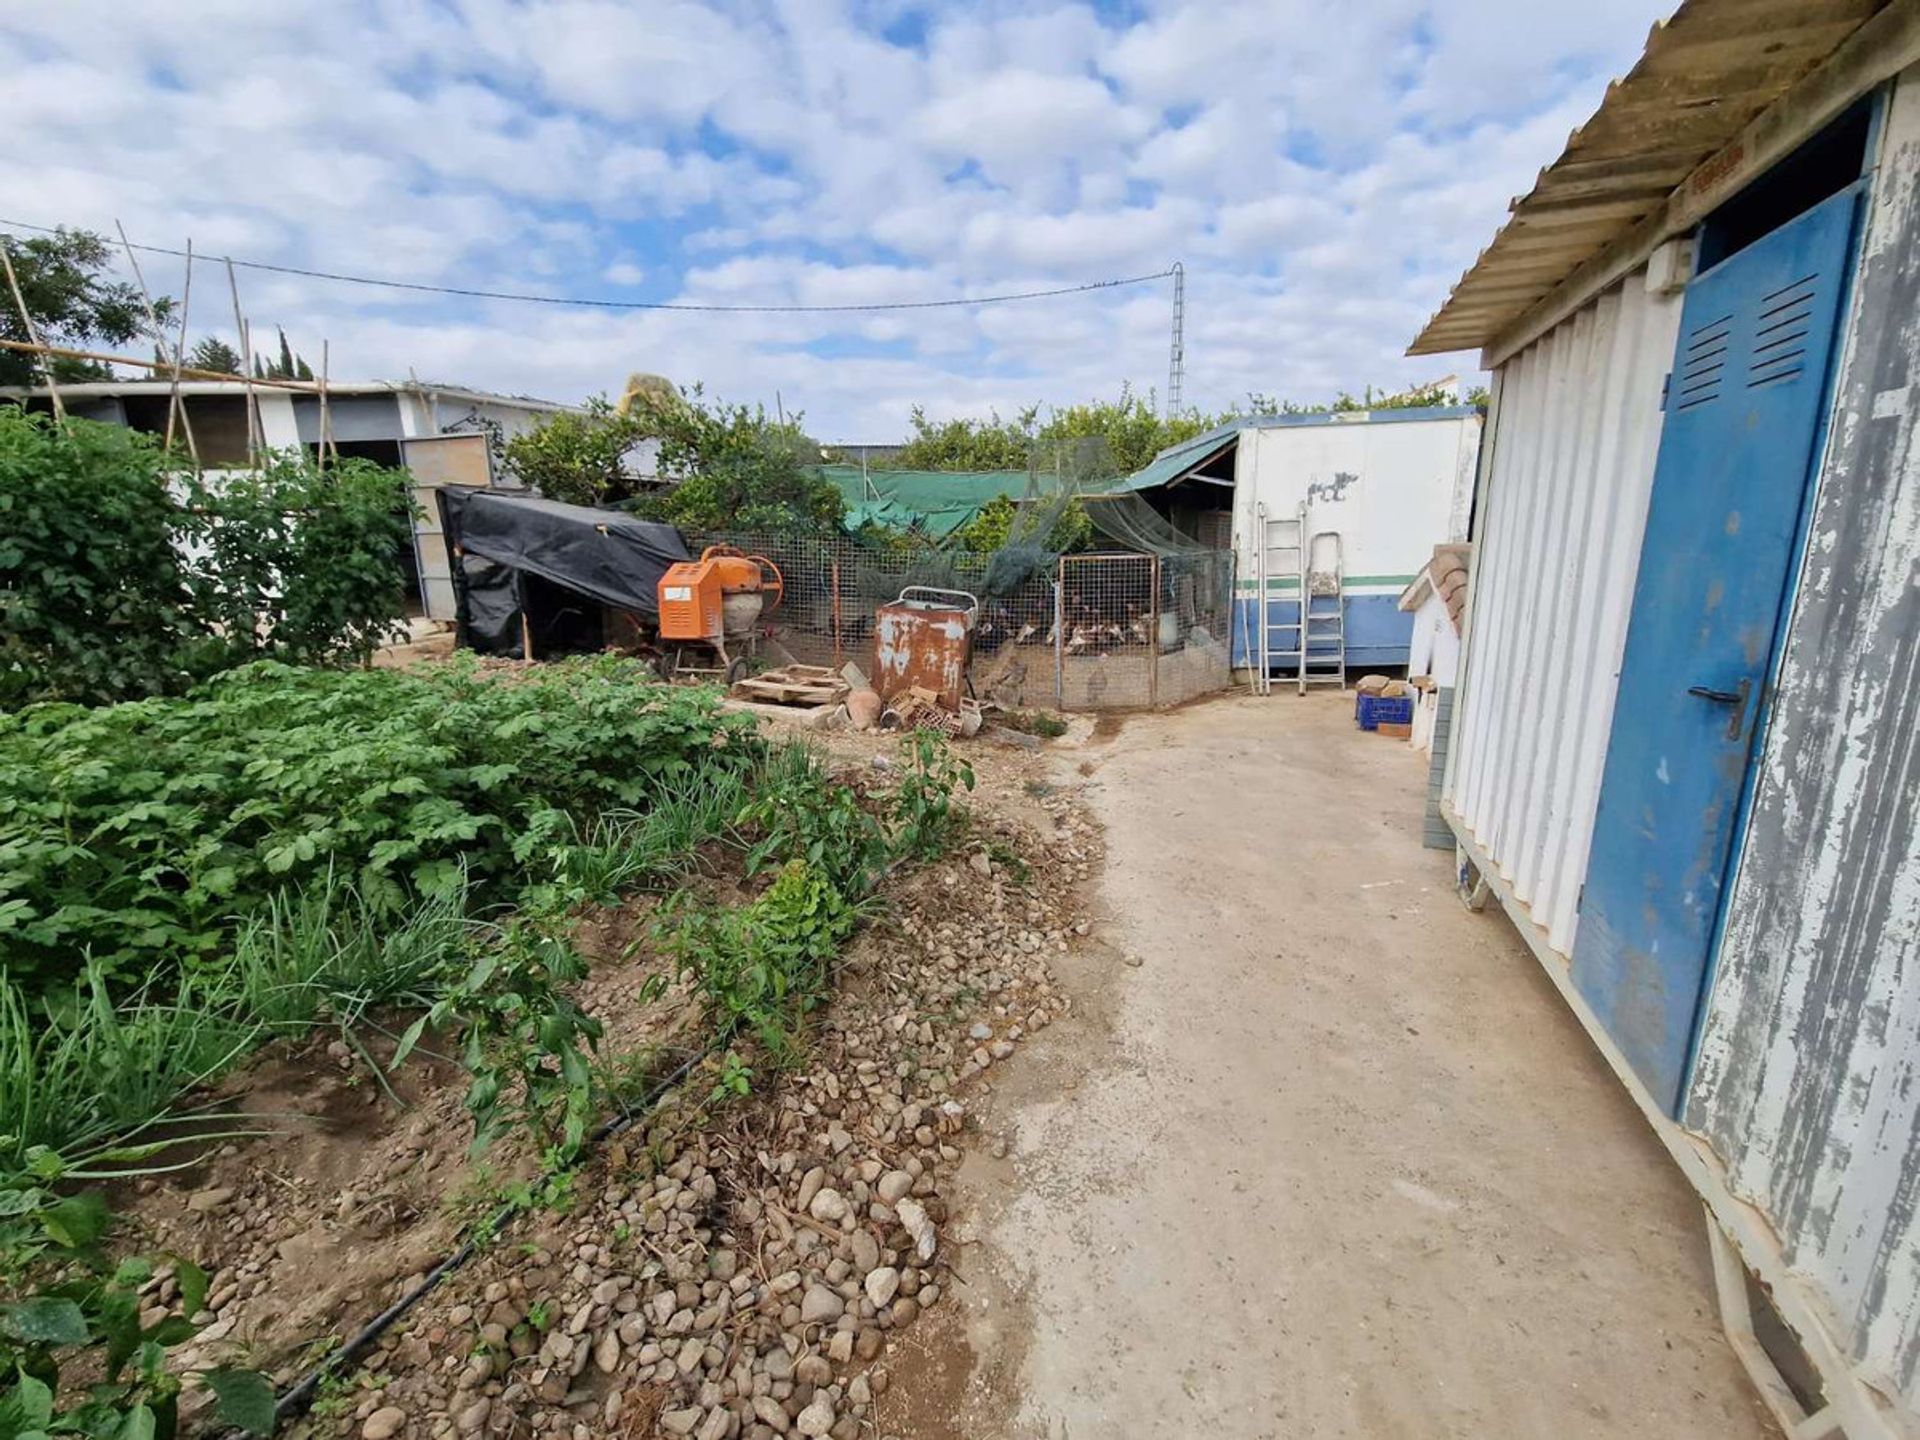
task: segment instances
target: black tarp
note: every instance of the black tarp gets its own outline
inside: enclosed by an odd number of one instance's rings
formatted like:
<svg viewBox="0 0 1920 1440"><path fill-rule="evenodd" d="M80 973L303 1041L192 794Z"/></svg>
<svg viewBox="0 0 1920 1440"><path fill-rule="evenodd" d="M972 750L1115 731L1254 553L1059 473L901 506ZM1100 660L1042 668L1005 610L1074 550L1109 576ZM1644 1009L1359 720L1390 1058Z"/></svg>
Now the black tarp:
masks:
<svg viewBox="0 0 1920 1440"><path fill-rule="evenodd" d="M523 609L532 630L536 654L549 649L598 648L599 606L630 613L645 621L658 620L657 582L672 564L691 558L678 531L670 525L642 520L625 513L488 490L443 487L437 493L455 590L460 644L488 653L521 653Z"/></svg>

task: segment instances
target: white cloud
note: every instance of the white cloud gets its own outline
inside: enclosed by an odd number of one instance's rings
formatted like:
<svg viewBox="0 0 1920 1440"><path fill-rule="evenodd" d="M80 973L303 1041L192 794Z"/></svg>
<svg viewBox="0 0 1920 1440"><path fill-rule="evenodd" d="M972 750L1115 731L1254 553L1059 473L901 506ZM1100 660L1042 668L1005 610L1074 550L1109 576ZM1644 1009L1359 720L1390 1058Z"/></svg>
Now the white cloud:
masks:
<svg viewBox="0 0 1920 1440"><path fill-rule="evenodd" d="M1187 263L1189 400L1217 409L1254 390L1305 399L1467 367L1471 360L1408 363L1400 351L1532 179L1632 57L1666 0L1604 0L1546 8L1525 0L1355 0L1331 16L1321 0L1163 0L1122 21L1080 3L939 7L930 18L895 0L280 0L180 0L163 7L69 0L0 14L1 193L10 219L110 230L118 217L139 240L284 264L456 286L711 304L859 304L1042 288ZM329 336L336 375L420 375L565 398L612 387L632 369L658 370L729 396L799 406L828 438L895 438L916 401L943 416L1164 384L1167 284L1002 307L827 315L729 315L525 307L241 271L256 332L281 324L305 351ZM196 276L195 329L231 331L222 273ZM153 284L178 295L180 263L151 256ZM888 40L894 22L927 29L921 45Z"/></svg>

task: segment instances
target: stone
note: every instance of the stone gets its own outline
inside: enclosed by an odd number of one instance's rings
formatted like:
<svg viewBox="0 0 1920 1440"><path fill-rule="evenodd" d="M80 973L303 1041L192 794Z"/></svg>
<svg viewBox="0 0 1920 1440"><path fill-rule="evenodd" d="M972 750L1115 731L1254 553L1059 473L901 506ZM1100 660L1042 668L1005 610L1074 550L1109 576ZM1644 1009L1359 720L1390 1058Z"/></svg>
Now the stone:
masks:
<svg viewBox="0 0 1920 1440"><path fill-rule="evenodd" d="M924 1207L913 1199L901 1199L895 1207L896 1216L912 1238L919 1258L923 1264L930 1261L934 1255L937 1243L936 1230Z"/></svg>
<svg viewBox="0 0 1920 1440"><path fill-rule="evenodd" d="M362 1440L390 1440L400 1432L405 1425L407 1418L405 1411L395 1406L388 1406L377 1410L365 1421L361 1429Z"/></svg>
<svg viewBox="0 0 1920 1440"><path fill-rule="evenodd" d="M733 1417L730 1411L723 1407L717 1405L707 1413L706 1419L697 1434L697 1440L724 1440L733 1426Z"/></svg>
<svg viewBox="0 0 1920 1440"><path fill-rule="evenodd" d="M813 1200L818 1194L826 1181L826 1172L823 1166L815 1166L806 1172L802 1179L797 1200L797 1207L804 1212L809 1210Z"/></svg>
<svg viewBox="0 0 1920 1440"><path fill-rule="evenodd" d="M879 720L883 707L883 703L877 693L870 689L854 689L846 699L845 706L854 729L862 732L870 730Z"/></svg>
<svg viewBox="0 0 1920 1440"><path fill-rule="evenodd" d="M817 1440L830 1434L836 1419L835 1411L826 1394L822 1392L816 1394L813 1400L800 1413L795 1422L799 1434Z"/></svg>
<svg viewBox="0 0 1920 1440"><path fill-rule="evenodd" d="M196 1192L189 1197L186 1205L191 1212L204 1214L218 1210L232 1200L235 1192L231 1187L213 1187Z"/></svg>
<svg viewBox="0 0 1920 1440"><path fill-rule="evenodd" d="M911 1191L915 1178L905 1170L895 1170L887 1173L881 1177L877 1185L877 1193L882 1201L890 1206L896 1204Z"/></svg>
<svg viewBox="0 0 1920 1440"><path fill-rule="evenodd" d="M876 1268L865 1276L864 1287L867 1296L876 1309L882 1309L892 1302L899 1289L901 1276L898 1268L888 1266Z"/></svg>
<svg viewBox="0 0 1920 1440"><path fill-rule="evenodd" d="M669 1435L683 1436L692 1435L704 1417L704 1412L698 1406L663 1412L660 1416L658 1423Z"/></svg>
<svg viewBox="0 0 1920 1440"><path fill-rule="evenodd" d="M813 1198L807 1210L813 1219L826 1223L837 1223L849 1213L848 1203L836 1189L822 1188Z"/></svg>
<svg viewBox="0 0 1920 1440"><path fill-rule="evenodd" d="M484 1429L491 1413L492 1401L486 1397L482 1397L461 1410L456 1419L456 1427L463 1435L476 1435Z"/></svg>
<svg viewBox="0 0 1920 1440"><path fill-rule="evenodd" d="M755 1416L758 1420L779 1434L786 1434L791 1426L791 1422L784 1409L769 1395L758 1395L753 1398L752 1409Z"/></svg>
<svg viewBox="0 0 1920 1440"><path fill-rule="evenodd" d="M611 1328L601 1333L592 1350L592 1361L602 1373L612 1373L617 1367L620 1361L621 1347L617 1333Z"/></svg>
<svg viewBox="0 0 1920 1440"><path fill-rule="evenodd" d="M840 1295L823 1284L816 1283L809 1286L802 1300L801 1315L803 1323L832 1323L838 1320L844 1312L845 1303Z"/></svg>
<svg viewBox="0 0 1920 1440"><path fill-rule="evenodd" d="M880 1262L880 1248L878 1240L868 1230L860 1229L853 1232L850 1238L853 1265L856 1272L863 1274L877 1267Z"/></svg>

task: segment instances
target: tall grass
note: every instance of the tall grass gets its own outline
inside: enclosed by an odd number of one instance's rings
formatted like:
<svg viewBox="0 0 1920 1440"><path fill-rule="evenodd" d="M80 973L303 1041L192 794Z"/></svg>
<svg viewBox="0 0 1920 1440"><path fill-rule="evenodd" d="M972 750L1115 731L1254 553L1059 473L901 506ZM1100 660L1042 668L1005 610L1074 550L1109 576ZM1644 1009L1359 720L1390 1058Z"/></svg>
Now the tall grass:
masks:
<svg viewBox="0 0 1920 1440"><path fill-rule="evenodd" d="M555 882L578 899L611 904L623 895L682 878L698 864L698 848L711 840L731 838L761 779L734 771L692 772L662 784L645 813L621 809L605 811L584 825L573 823L571 838L555 850Z"/></svg>
<svg viewBox="0 0 1920 1440"><path fill-rule="evenodd" d="M79 1003L59 1007L0 977L0 1174L24 1164L37 1146L72 1161L114 1146L124 1157L129 1141L157 1147L185 1117L178 1108L189 1095L216 1081L266 1040L334 1025L351 1038L377 1008L424 1008L463 964L470 928L461 893L426 899L401 918L369 901L355 886L329 877L322 884L283 892L245 924L227 961L184 972L163 991L152 984L115 997L99 970L90 971Z"/></svg>

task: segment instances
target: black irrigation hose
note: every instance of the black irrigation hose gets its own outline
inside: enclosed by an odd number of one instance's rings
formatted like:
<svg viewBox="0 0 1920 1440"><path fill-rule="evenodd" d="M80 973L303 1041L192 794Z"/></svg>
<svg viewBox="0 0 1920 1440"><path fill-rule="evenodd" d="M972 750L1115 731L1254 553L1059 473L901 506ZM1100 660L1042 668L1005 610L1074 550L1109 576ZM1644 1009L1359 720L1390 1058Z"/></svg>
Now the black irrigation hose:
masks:
<svg viewBox="0 0 1920 1440"><path fill-rule="evenodd" d="M437 1287L442 1280L465 1265L480 1248L479 1235L492 1235L513 1217L519 1207L508 1205L499 1208L484 1227L473 1232L454 1252L435 1265L414 1288L327 1355L275 1401L276 1427L307 1410L324 1379L360 1354ZM608 1118L587 1137L580 1154L582 1160L601 1144L624 1131L654 1111L667 1094L713 1051L711 1047L693 1053L651 1091L642 1103ZM235 1440L244 1432L229 1430L221 1440Z"/></svg>

